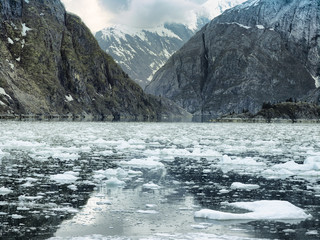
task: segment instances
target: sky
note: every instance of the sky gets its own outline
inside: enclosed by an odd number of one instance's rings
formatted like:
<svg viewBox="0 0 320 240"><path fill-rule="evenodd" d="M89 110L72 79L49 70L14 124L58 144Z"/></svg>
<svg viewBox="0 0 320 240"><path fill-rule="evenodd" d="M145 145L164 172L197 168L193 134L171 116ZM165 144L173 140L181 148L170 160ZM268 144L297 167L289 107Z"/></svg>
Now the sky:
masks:
<svg viewBox="0 0 320 240"><path fill-rule="evenodd" d="M67 10L80 16L93 33L103 29L103 28L117 24L122 24L133 27L140 27L145 28L158 26L166 22L172 22L187 23L193 21L190 11L194 10L208 0L61 0L64 4Z"/></svg>

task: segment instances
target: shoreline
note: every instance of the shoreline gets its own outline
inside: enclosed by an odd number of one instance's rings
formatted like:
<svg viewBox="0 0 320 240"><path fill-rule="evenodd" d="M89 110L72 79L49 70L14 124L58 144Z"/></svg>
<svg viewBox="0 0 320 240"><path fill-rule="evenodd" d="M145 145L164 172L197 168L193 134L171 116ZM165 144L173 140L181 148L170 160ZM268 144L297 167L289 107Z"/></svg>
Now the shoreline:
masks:
<svg viewBox="0 0 320 240"><path fill-rule="evenodd" d="M259 118L221 118L219 119L215 119L211 120L211 122L222 123L320 123L320 119L297 119L291 120L293 119L275 118L271 119Z"/></svg>

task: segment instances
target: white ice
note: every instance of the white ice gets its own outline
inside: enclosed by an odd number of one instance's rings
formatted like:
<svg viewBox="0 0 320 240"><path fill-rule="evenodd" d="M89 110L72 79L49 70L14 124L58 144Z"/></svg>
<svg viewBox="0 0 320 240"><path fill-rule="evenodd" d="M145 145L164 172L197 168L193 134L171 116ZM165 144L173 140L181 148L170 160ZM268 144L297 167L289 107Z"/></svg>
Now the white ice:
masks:
<svg viewBox="0 0 320 240"><path fill-rule="evenodd" d="M1 196L9 194L13 191L11 189L3 187L1 187L0 190L0 195L3 195Z"/></svg>
<svg viewBox="0 0 320 240"><path fill-rule="evenodd" d="M76 182L78 179L78 173L72 172L66 172L62 174L51 175L50 178L50 180L54 181L60 184L70 184Z"/></svg>
<svg viewBox="0 0 320 240"><path fill-rule="evenodd" d="M302 209L297 207L290 203L286 201L268 200L261 200L263 201L248 202L244 202L226 203L226 205L251 211L247 213L234 213L218 211L207 209L203 209L195 213L195 218L203 218L215 220L303 220L312 216L308 214Z"/></svg>

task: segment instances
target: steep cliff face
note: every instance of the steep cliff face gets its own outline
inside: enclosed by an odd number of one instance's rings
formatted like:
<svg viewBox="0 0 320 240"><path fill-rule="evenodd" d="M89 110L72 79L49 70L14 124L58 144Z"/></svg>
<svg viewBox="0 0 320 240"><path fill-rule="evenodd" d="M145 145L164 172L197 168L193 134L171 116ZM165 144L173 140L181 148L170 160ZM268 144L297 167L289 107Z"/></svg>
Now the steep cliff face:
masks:
<svg viewBox="0 0 320 240"><path fill-rule="evenodd" d="M161 105L160 101L143 93L142 89L130 79L114 61L110 56L103 52L89 30L78 17L67 13L59 0L0 0L0 113L11 115L19 114L44 116L49 115L54 115L74 117L88 117L96 119L108 119L113 120L127 119L134 120L155 119L163 113L170 114L170 107Z"/></svg>
<svg viewBox="0 0 320 240"><path fill-rule="evenodd" d="M317 86L319 86L320 69L320 2L316 0L250 0L245 3L227 11L227 12L214 20L209 24L232 22L236 22L248 26L262 25L266 28L272 28L282 36L287 46L288 50L304 64L306 65L316 82Z"/></svg>
<svg viewBox="0 0 320 240"><path fill-rule="evenodd" d="M313 34L319 31L319 20L315 23L316 19L313 15L319 16L319 10L314 11L314 7L319 7L317 0L308 1L298 0L287 1L273 0L269 1L263 0L254 0L245 3L225 12L207 25L199 32L175 54L171 58L164 67L158 71L150 85L146 87L147 92L167 97L173 100L190 112L211 117L216 117L231 112L239 112L246 110L257 112L261 107L263 102L272 102L283 101L289 98L302 98L311 90L316 88L319 64L319 42ZM295 7L303 5L306 9L297 17L290 16L300 10ZM299 29L304 35L292 34ZM291 26L291 33L283 26ZM311 4L303 4L307 1Z"/></svg>

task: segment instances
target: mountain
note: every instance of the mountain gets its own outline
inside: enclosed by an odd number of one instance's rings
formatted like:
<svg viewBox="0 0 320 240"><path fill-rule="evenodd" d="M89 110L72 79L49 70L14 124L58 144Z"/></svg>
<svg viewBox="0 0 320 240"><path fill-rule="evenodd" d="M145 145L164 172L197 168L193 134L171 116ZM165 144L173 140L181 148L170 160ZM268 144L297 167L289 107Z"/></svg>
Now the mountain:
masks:
<svg viewBox="0 0 320 240"><path fill-rule="evenodd" d="M109 27L97 32L95 36L102 49L112 56L129 75L134 80L144 88L151 80L154 74L168 59L172 54L180 48L187 41L204 25L216 16L220 14L225 10L240 3L244 2L244 0L209 0L190 14L195 16L195 21L188 25L177 23L168 23L160 25L156 27L148 28L137 28L121 25L117 25Z"/></svg>
<svg viewBox="0 0 320 240"><path fill-rule="evenodd" d="M181 115L185 113L175 106L154 97L144 94L142 89L128 77L109 55L102 51L90 31L77 16L67 13L59 0L0 0L0 113L1 117L28 117L47 118L56 117L116 120L153 120L173 114Z"/></svg>
<svg viewBox="0 0 320 240"><path fill-rule="evenodd" d="M146 87L147 92L169 98L190 112L208 119L234 112L238 113L245 110L254 113L261 109L264 102L280 102L289 99L302 99L315 90L318 85L320 53L319 24L320 5L318 0L250 0L225 12L213 20L203 28L175 54L167 62L155 75L150 85Z"/></svg>

